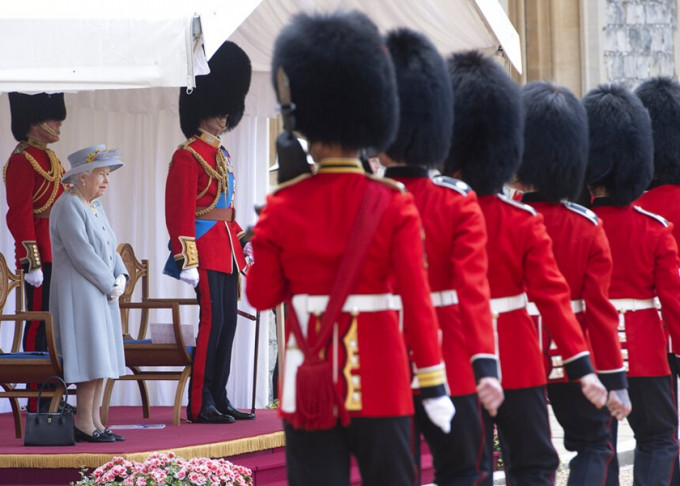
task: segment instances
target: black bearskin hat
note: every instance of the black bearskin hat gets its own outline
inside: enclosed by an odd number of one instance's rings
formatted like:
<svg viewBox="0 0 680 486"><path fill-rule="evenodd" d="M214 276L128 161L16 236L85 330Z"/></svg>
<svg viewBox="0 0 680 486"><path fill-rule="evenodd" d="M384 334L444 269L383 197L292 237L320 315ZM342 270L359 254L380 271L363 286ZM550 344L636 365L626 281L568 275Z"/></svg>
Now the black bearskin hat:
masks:
<svg viewBox="0 0 680 486"><path fill-rule="evenodd" d="M601 85L586 94L582 100L588 116L589 134L589 155L586 173L586 182L590 188L604 187L615 204L629 205L642 194L652 180L653 174L653 143L651 122L648 114L641 101L622 85Z"/></svg>
<svg viewBox="0 0 680 486"><path fill-rule="evenodd" d="M40 123L49 120L54 120L63 121L66 117L66 111L63 93L54 93L52 94L42 93L31 95L15 92L9 92L9 98L11 117L11 128L14 138L18 141L22 141L27 139L27 135L31 125Z"/></svg>
<svg viewBox="0 0 680 486"><path fill-rule="evenodd" d="M252 69L249 57L238 45L230 41L225 41L209 60L210 74L196 77L196 87L188 93L186 88L180 88L179 105L180 124L184 135L188 138L197 134L201 120L218 116L228 115L226 129L230 130L236 127L241 120L245 110L245 99L250 86Z"/></svg>
<svg viewBox="0 0 680 486"><path fill-rule="evenodd" d="M654 185L671 184L680 185L680 83L669 77L658 77L643 82L635 91L650 115L652 125L654 146Z"/></svg>
<svg viewBox="0 0 680 486"><path fill-rule="evenodd" d="M520 88L495 60L476 51L452 54L448 62L454 97L454 121L451 149L445 164L445 173L451 176L460 171L459 176L481 196L500 192L503 186L514 174L520 162L523 142L523 118Z"/></svg>
<svg viewBox="0 0 680 486"><path fill-rule="evenodd" d="M272 82L277 93L277 72L280 66L289 79L291 99L295 106L293 114L295 121L294 129L304 135L311 142L337 143L348 149L361 149L369 146L382 151L394 138L398 121L398 104L393 66L378 30L371 20L363 14L355 11L313 15L299 14L280 33L275 42L272 64Z"/></svg>
<svg viewBox="0 0 680 486"><path fill-rule="evenodd" d="M453 95L445 61L433 45L424 35L404 28L393 31L388 34L386 41L394 66L397 82L400 108L399 125L396 137L386 152L393 160L409 164L433 167L440 165L448 154L451 142L451 131L453 127Z"/></svg>
<svg viewBox="0 0 680 486"><path fill-rule="evenodd" d="M524 128L524 144L522 162L517 174L519 181L527 185L531 185L549 199L556 202L562 199L574 199L578 197L583 187L588 154L588 132L587 115L583 106L573 93L564 87L544 82L531 82L522 88L521 93L525 117Z"/></svg>

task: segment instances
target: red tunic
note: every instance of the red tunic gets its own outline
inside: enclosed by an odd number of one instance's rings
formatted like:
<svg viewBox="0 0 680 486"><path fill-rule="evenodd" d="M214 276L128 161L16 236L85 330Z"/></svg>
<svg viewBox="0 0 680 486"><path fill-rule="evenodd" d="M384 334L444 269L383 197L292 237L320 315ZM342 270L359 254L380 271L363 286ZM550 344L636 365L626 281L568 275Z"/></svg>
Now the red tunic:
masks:
<svg viewBox="0 0 680 486"><path fill-rule="evenodd" d="M348 236L365 192L379 184L391 183L366 177L359 161L354 159L325 159L315 176L303 176L284 185L269 197L255 228L252 240L254 263L248 273L246 293L249 301L258 310L270 309L295 295L329 295L343 254L353 248ZM431 386L441 388L445 381L438 338L436 314L431 304L424 260L420 218L412 196L394 189L391 193L391 200L377 227L354 288L349 293L353 295L389 294L393 290L390 282L395 282L403 291L404 329L408 334L413 359L418 369L439 369L437 379L429 381ZM339 392L344 398L351 416L374 417L401 416L413 414L413 406L407 350L397 311L384 310L375 312L361 312L356 319L343 312L337 320L337 370L334 374ZM291 353L290 328L287 324L286 348ZM331 345L326 351L326 359L335 360ZM309 319L310 333L314 334L314 316ZM285 401L287 378L284 370L283 396Z"/></svg>
<svg viewBox="0 0 680 486"><path fill-rule="evenodd" d="M217 156L219 148L219 138L203 135L202 138L192 137L174 152L166 183L165 206L166 223L170 236L173 255L182 255L181 237L195 238L195 220L201 218L196 215L197 207L208 208L217 197L218 185L217 180L211 177L190 149L194 151L214 170L217 164ZM245 268L245 259L238 238L243 232L242 228L234 221L225 222L219 221L202 236L195 241L198 254L198 266L204 269L229 273L234 271L233 261L239 271ZM234 208L233 196L229 208Z"/></svg>
<svg viewBox="0 0 680 486"><path fill-rule="evenodd" d="M22 141L14 150L4 169L4 181L6 186L8 207L7 222L9 229L15 240L15 251L17 268L21 267L21 261L28 255L22 242L36 242L41 262L52 262L52 256L49 232L49 219L43 216L47 215L55 201L63 192L61 177L64 171L62 165L51 150L43 150ZM50 160L49 153L52 153L54 161Z"/></svg>
<svg viewBox="0 0 680 486"><path fill-rule="evenodd" d="M542 216L528 206L501 195L479 196L479 203L485 218L488 238L487 252L489 259L489 281L492 299L516 296L526 292L530 301L535 303L543 317L545 324L564 358L566 372L570 379L576 379L593 371L587 346L579 324L571 310L569 288L558 268L552 252L552 243L546 231ZM503 389L514 389L544 385L546 378L536 326L524 307L499 315L497 325Z"/></svg>
<svg viewBox="0 0 680 486"><path fill-rule="evenodd" d="M680 283L677 244L667 223L662 218L632 206L612 206L607 198L596 198L593 202L593 211L603 220L604 228L609 240L614 264L609 295L610 299L634 299L647 300L658 297L661 303L664 319L673 341L673 352L678 354L680 350ZM649 377L669 375L670 371L666 356L666 339L662 323L656 308L625 312L625 329L626 343L622 343L622 348L627 349L629 368L628 375L632 377Z"/></svg>
<svg viewBox="0 0 680 486"><path fill-rule="evenodd" d="M460 304L436 307L437 315L442 334L442 349L452 396L476 393L476 380L489 376L497 377L497 362L489 300L490 291L487 278L486 229L483 216L478 204L476 194L462 181L440 176L433 181L428 176L427 170L419 167L400 166L388 168L385 175L403 183L414 198L422 219L425 235L429 282L432 291L456 290Z"/></svg>
<svg viewBox="0 0 680 486"><path fill-rule="evenodd" d="M618 313L609 300L608 293L612 269L612 259L608 241L601 222L593 212L574 203L558 203L542 201L538 193L525 194L523 201L529 204L543 216L546 229L553 242L553 252L560 270L569 285L572 301L585 301L585 310L576 314L583 332L587 337L601 381L610 389L622 389L626 387L625 373L617 331L618 325ZM554 381L567 381L565 376Z"/></svg>
<svg viewBox="0 0 680 486"><path fill-rule="evenodd" d="M676 242L680 242L680 204L677 202L680 201L680 185L668 184L655 187L644 193L635 203L644 209L653 213L661 215L667 220L672 223L672 234L674 235Z"/></svg>

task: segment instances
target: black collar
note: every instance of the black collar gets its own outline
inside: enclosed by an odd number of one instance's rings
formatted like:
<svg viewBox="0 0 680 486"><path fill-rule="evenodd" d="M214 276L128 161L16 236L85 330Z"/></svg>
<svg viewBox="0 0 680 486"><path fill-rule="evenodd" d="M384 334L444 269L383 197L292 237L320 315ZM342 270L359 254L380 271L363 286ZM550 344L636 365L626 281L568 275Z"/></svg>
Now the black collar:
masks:
<svg viewBox="0 0 680 486"><path fill-rule="evenodd" d="M523 203L544 202L554 203L558 202L553 200L543 193L539 191L532 192L524 193L521 200Z"/></svg>
<svg viewBox="0 0 680 486"><path fill-rule="evenodd" d="M422 166L394 165L386 168L384 174L385 177L394 178L429 178L429 172L427 168Z"/></svg>
<svg viewBox="0 0 680 486"><path fill-rule="evenodd" d="M602 196L600 197L596 197L592 200L591 207L612 206L617 206L621 207L630 206L627 204L615 201L611 196Z"/></svg>

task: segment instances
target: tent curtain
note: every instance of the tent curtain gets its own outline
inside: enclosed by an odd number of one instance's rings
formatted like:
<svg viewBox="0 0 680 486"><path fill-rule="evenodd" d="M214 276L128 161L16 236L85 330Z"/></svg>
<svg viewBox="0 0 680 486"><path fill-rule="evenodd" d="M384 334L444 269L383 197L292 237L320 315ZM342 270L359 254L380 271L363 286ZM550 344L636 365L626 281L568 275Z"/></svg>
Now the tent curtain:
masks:
<svg viewBox="0 0 680 486"><path fill-rule="evenodd" d="M125 166L112 174L110 187L102 199L108 218L119 242L130 242L139 258L148 258L150 263L150 294L154 297L195 297L194 291L188 285L161 274L168 253L167 247L169 238L165 224L164 205L165 181L170 160L175 148L185 140L179 128L177 109L178 88L151 88L140 90L123 90L70 93L65 94L67 117L63 124L61 141L51 146L67 170L70 166L67 155L81 148L101 142L121 151ZM244 228L256 222L254 204L263 204L268 188L269 134L267 116L253 116L248 107L245 115L237 128L223 136L223 143L230 153L236 172L236 205L239 224ZM233 351L231 376L227 388L229 397L237 408L250 408L251 404L255 325L240 316ZM259 353L256 406L260 408L268 405L269 389L269 313L263 313L260 326ZM4 164L17 143L11 136L8 96L3 93L0 97L0 151ZM0 187L0 250L10 262L14 260L14 242L4 220L7 212L6 190L3 183ZM172 405L174 398L174 382L149 382L151 405ZM141 405L136 383L116 383L112 405ZM12 325L0 325L0 347L6 350L11 346ZM183 323L193 325L197 330L198 312L187 310L182 313ZM159 312L150 316L150 322L169 322L169 313ZM239 309L254 314L243 293ZM9 401L1 400L0 411L9 411ZM8 311L13 311L13 301L8 304Z"/></svg>

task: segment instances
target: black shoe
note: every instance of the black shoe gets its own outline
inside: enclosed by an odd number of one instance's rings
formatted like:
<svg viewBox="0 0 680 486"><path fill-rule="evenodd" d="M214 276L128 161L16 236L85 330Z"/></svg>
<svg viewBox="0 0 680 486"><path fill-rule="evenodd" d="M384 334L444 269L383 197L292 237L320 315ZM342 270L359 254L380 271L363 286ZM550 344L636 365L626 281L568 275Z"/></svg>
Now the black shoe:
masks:
<svg viewBox="0 0 680 486"><path fill-rule="evenodd" d="M89 435L75 427L74 428L74 435L76 442L93 442L97 443L106 442L115 442L115 438L106 436L103 432L96 429L91 435Z"/></svg>
<svg viewBox="0 0 680 486"><path fill-rule="evenodd" d="M251 420L255 419L255 413L245 412L239 411L229 404L219 411L222 413L234 417L234 419L239 420Z"/></svg>
<svg viewBox="0 0 680 486"><path fill-rule="evenodd" d="M219 412L216 407L211 405L202 409L198 416L193 422L198 423L229 424L235 422L235 418L229 415L225 415Z"/></svg>
<svg viewBox="0 0 680 486"><path fill-rule="evenodd" d="M106 437L111 437L116 441L124 441L126 440L124 436L116 434L108 428L106 428L103 432Z"/></svg>

